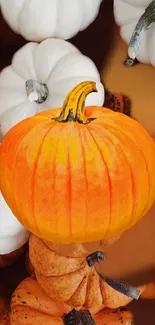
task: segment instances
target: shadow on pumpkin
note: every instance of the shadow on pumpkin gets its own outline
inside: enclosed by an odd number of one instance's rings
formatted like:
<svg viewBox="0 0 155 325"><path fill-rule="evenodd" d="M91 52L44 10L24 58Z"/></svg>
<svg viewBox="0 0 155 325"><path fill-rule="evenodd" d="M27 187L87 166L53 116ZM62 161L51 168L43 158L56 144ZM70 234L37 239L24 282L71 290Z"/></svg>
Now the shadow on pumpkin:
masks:
<svg viewBox="0 0 155 325"><path fill-rule="evenodd" d="M26 253L23 254L23 255L19 257L15 263L10 266L3 269L0 269L0 295L10 298L13 292L22 280L26 278L28 275L25 264L25 255Z"/></svg>

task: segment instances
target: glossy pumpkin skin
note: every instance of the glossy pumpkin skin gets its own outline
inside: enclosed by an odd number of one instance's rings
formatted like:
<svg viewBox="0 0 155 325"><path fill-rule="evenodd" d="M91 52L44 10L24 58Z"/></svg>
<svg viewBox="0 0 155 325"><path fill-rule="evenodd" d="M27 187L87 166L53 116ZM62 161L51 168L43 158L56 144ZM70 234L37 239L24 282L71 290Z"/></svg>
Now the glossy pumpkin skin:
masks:
<svg viewBox="0 0 155 325"><path fill-rule="evenodd" d="M62 109L55 109L38 114L17 124L4 137L0 150L0 185L5 199L20 222L30 231L37 236L49 241L61 244L67 244L97 241L114 237L136 224L145 214L154 202L155 196L155 143L148 133L137 121L122 114L100 107L86 107L83 114L83 107L87 94L96 91L95 82L84 82L75 87L66 98Z"/></svg>
<svg viewBox="0 0 155 325"><path fill-rule="evenodd" d="M10 317L11 321L11 325L45 325L63 325L62 317L67 313L68 313L73 309L66 304L62 303L58 303L54 301L40 288L38 284L35 280L31 278L27 278L21 283L15 291L12 297L11 306L11 312ZM96 325L121 325L123 320L123 325L132 325L133 319L132 314L126 310L119 309L114 311L108 310L110 309L106 309L101 312L95 315L93 314L94 321L96 322Z"/></svg>
<svg viewBox="0 0 155 325"><path fill-rule="evenodd" d="M101 279L94 269L88 266L84 254L79 251L79 255L70 257L66 255L61 255L54 251L54 245L51 250L51 243L42 240L32 235L29 241L29 255L31 263L34 268L35 275L38 282L43 289L53 300L66 303L73 307L83 306L87 309L94 313L101 311L103 308L108 307L112 309L127 305L132 299L118 292L113 289ZM143 293L144 287L140 288Z"/></svg>
<svg viewBox="0 0 155 325"><path fill-rule="evenodd" d="M0 325L8 325L10 324L9 315L9 304L7 299L1 296L0 297Z"/></svg>

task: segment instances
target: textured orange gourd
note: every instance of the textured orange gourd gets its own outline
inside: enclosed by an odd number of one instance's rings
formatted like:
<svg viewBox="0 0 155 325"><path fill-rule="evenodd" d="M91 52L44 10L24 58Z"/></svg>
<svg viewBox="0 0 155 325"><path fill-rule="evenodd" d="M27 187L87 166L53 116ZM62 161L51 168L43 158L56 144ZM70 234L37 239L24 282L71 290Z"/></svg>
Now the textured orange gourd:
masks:
<svg viewBox="0 0 155 325"><path fill-rule="evenodd" d="M104 281L99 277L94 268L90 268L87 264L86 259L86 251L83 250L83 246L79 245L79 249L76 250L76 256L73 252L73 256L61 255L57 253L57 246L55 251L55 245L49 242L40 239L33 235L32 235L29 241L29 255L32 266L33 265L36 278L38 282L43 289L53 300L66 303L73 307L83 306L87 309L94 313L101 311L104 307L115 308L126 305L133 300L132 299L114 290ZM145 286L139 288L143 293ZM66 249L66 255L67 253L67 247Z"/></svg>
<svg viewBox="0 0 155 325"><path fill-rule="evenodd" d="M85 99L90 92L96 91L95 82L84 82L75 87L66 98L62 109L55 109L40 113L19 123L8 132L4 138L0 150L0 184L4 198L20 222L35 235L49 241L62 244L89 242L115 237L138 222L150 208L155 198L155 144L152 138L138 122L122 114L100 107L84 107Z"/></svg>
<svg viewBox="0 0 155 325"><path fill-rule="evenodd" d="M7 299L1 296L0 297L0 325L8 325L10 324L9 317L9 303Z"/></svg>
<svg viewBox="0 0 155 325"><path fill-rule="evenodd" d="M11 306L11 313L10 317L11 321L11 325L64 325L62 318L64 315L70 312L72 308L66 304L62 303L58 303L52 300L40 287L36 280L31 278L27 278L21 283L15 291L12 297ZM133 325L133 319L132 314L128 311L124 309L122 310L120 309L112 311L108 309L106 309L101 312L93 316L96 325L121 325L123 321L123 325ZM75 323L83 325L78 322ZM88 323L85 321L85 325Z"/></svg>

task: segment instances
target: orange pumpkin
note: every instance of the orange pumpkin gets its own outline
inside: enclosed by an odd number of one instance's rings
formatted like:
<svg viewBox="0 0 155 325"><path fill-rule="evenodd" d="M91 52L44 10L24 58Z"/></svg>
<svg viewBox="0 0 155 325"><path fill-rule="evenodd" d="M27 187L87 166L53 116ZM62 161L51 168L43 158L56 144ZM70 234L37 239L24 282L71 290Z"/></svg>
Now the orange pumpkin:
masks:
<svg viewBox="0 0 155 325"><path fill-rule="evenodd" d="M10 324L9 317L9 303L7 299L3 297L0 296L0 325L8 325Z"/></svg>
<svg viewBox="0 0 155 325"><path fill-rule="evenodd" d="M87 81L80 84L73 89L67 97L62 108L55 109L40 113L19 123L10 130L3 139L0 151L0 184L4 198L20 222L35 235L49 241L62 244L89 242L115 237L138 222L151 206L155 198L155 144L152 138L138 122L123 114L99 107L84 107L85 99L88 94L97 90L95 83Z"/></svg>
<svg viewBox="0 0 155 325"><path fill-rule="evenodd" d="M66 304L62 303L58 303L52 300L40 287L36 280L32 278L27 278L21 283L15 291L12 297L11 306L11 312L10 317L11 321L11 325L62 325L64 324L62 317L71 312L72 308ZM96 325L121 325L122 323L125 325L133 325L133 319L132 314L128 311L123 308L113 311L106 309L99 313L94 315L93 316ZM74 323L72 317L72 323L68 322L68 325ZM74 322L78 325L79 324L83 325L83 323ZM92 323L84 322L85 325Z"/></svg>
<svg viewBox="0 0 155 325"><path fill-rule="evenodd" d="M116 308L127 305L132 299L114 290L104 281L99 277L94 268L90 268L87 264L84 254L79 248L79 253L71 257L58 254L55 250L55 245L49 242L40 239L32 235L29 241L29 252L30 260L34 268L36 278L39 284L50 297L56 301L65 302L73 307L83 306L93 312L98 312L105 307ZM141 293L146 287L140 287Z"/></svg>

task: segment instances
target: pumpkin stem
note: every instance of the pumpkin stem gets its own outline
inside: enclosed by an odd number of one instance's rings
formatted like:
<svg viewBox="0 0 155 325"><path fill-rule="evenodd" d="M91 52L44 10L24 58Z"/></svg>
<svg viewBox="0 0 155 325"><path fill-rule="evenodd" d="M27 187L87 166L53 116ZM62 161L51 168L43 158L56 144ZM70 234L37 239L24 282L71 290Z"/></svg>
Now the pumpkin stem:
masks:
<svg viewBox="0 0 155 325"><path fill-rule="evenodd" d="M110 279L99 272L97 268L97 264L104 260L104 253L99 251L98 251L88 255L86 259L89 267L94 267L97 273L101 278L103 280L111 287L115 290L125 295L126 296L130 297L133 299L134 299L138 300L140 296L140 292L138 289L134 288L128 286L123 283Z"/></svg>
<svg viewBox="0 0 155 325"><path fill-rule="evenodd" d="M145 10L144 14L142 15L137 24L132 35L129 45L128 50L128 58L125 63L126 66L132 66L134 65L136 61L136 57L138 52L141 40L143 37L145 32L155 20L155 0L153 0L148 6Z"/></svg>
<svg viewBox="0 0 155 325"><path fill-rule="evenodd" d="M78 311L74 309L72 311L64 316L63 315L63 319L64 325L96 325L94 319L92 317L90 312L89 311L83 310Z"/></svg>
<svg viewBox="0 0 155 325"><path fill-rule="evenodd" d="M45 102L49 94L49 92L48 88L46 84L43 84L37 81L31 79L27 81L26 81L25 85L27 96L30 102L35 102L39 104Z"/></svg>
<svg viewBox="0 0 155 325"><path fill-rule="evenodd" d="M59 116L53 119L60 122L67 122L72 121L84 124L87 124L96 118L89 118L85 117L84 113L85 101L88 94L92 92L97 92L96 86L96 82L87 81L79 84L72 89L66 98L62 107L62 110Z"/></svg>

